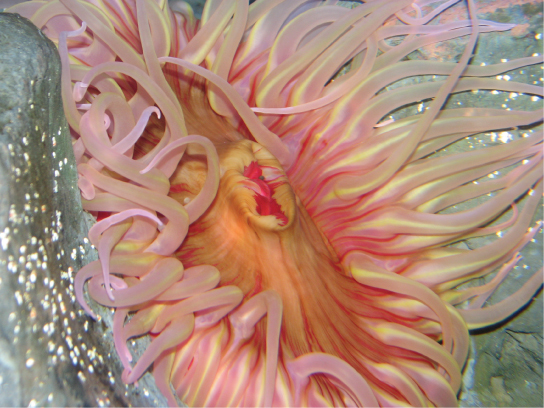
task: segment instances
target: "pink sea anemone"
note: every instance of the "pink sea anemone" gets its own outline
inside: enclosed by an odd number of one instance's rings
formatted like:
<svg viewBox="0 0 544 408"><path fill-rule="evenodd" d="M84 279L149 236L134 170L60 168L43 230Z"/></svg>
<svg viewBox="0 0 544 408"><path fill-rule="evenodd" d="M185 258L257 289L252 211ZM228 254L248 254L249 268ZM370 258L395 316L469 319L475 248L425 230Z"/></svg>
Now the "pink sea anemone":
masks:
<svg viewBox="0 0 544 408"><path fill-rule="evenodd" d="M373 0L349 9L330 1L290 0L208 0L200 22L186 3L161 0L56 0L25 2L9 10L27 16L57 44L63 65L62 96L72 135L84 208L98 218L88 235L101 257L78 272L74 284L77 298L87 312L94 316L84 297L84 286L97 303L115 308L113 329L116 348L124 366L123 381L134 384L153 364L154 380L173 406L178 398L192 406L325 406L455 405L468 348L468 330L502 321L523 306L542 285L542 271L537 272L512 296L490 307L481 307L518 260L518 253L541 227L529 225L542 193L542 137L535 133L504 143L463 152L444 152L445 147L476 133L520 127L542 122L542 110L525 111L485 108L443 109L450 94L474 90L495 90L542 96L542 87L494 78L503 72L543 62L540 55L487 66L469 65L479 33L512 29L511 25L477 19L473 0L467 0L468 19L436 24L436 17L459 0ZM461 37L467 41L459 62L410 60L405 57L419 48ZM508 229L502 238L473 251L452 245L469 238L493 234ZM147 334L153 339L144 354L134 362L126 340ZM393 111L427 100L427 108L405 112L403 118L389 119ZM485 285L468 288L460 285L499 270L499 274ZM436 76L430 81L392 87L405 78L424 75ZM470 209L456 210L456 204L479 197L488 197ZM491 223L512 206L514 210L507 222ZM505 175L483 182L477 180L501 169ZM518 210L517 200L525 196L524 205Z"/></svg>

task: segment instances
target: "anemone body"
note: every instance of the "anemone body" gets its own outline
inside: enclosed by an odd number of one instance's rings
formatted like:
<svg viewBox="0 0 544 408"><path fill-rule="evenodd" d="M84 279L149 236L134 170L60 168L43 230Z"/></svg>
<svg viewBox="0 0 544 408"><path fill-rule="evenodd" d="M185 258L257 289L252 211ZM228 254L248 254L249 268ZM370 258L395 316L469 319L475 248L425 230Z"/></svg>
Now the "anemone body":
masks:
<svg viewBox="0 0 544 408"><path fill-rule="evenodd" d="M27 2L8 10L27 16L57 44L63 65L63 101L73 140L84 207L99 220L88 235L101 257L77 273L74 290L84 309L94 316L84 297L84 284L93 300L115 308L114 341L124 367L123 381L133 383L152 366L157 384L173 406L178 398L193 406L313 406L376 405L454 406L468 349L468 330L500 322L524 305L543 283L540 270L517 292L497 305L481 307L518 260L519 251L541 227L530 223L541 193L542 137L536 133L472 151L443 154L444 148L475 133L532 125L542 121L542 112L481 108L443 109L451 94L478 89L521 93L542 97L541 87L495 79L502 72L542 62L539 55L488 67L468 64L481 32L510 30L512 26L478 19L472 0L465 5L470 19L436 23L436 17L459 2L389 0L364 2L351 9L330 1L258 0L249 6L245 0L208 1L199 22L185 3L160 0L57 0ZM462 37L466 44L459 62L413 60L406 57L419 48ZM503 237L472 251L452 245L469 238L505 231ZM133 362L126 340L149 333L153 341L139 360ZM393 112L424 100L428 108L393 119ZM468 288L459 286L500 269L495 278L483 286ZM397 87L398 80L431 74L435 80ZM457 203L490 195L476 206L462 211L455 210ZM492 223L512 205L515 211L507 222ZM503 177L479 183L486 175L505 169ZM527 196L519 211L516 201Z"/></svg>

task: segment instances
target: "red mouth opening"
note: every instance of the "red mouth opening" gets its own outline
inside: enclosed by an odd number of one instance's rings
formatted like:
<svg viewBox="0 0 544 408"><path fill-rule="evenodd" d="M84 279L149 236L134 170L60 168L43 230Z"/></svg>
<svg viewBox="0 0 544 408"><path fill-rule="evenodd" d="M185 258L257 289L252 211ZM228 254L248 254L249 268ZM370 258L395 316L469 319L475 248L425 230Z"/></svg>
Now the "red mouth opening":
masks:
<svg viewBox="0 0 544 408"><path fill-rule="evenodd" d="M260 216L273 215L278 219L280 225L283 226L287 224L288 219L281 209L281 207L273 197L275 186L273 183L268 184L262 173L262 169L255 160L248 166L245 165L243 175L257 185L257 188L252 189L255 193L254 197L257 205L256 209Z"/></svg>

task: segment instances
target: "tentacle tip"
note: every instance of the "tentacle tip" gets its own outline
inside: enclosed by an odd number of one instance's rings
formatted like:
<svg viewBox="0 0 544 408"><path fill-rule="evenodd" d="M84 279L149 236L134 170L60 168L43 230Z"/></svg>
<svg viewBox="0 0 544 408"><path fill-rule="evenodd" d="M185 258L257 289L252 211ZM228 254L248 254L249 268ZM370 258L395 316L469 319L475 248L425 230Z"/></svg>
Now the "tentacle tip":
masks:
<svg viewBox="0 0 544 408"><path fill-rule="evenodd" d="M94 199L96 193L94 187L85 177L80 174L79 175L78 186L80 190L82 198L86 200L90 201Z"/></svg>
<svg viewBox="0 0 544 408"><path fill-rule="evenodd" d="M81 305L83 309L87 314L90 317L95 321L100 321L101 319L101 317L96 315L90 308L88 305L88 304L80 302Z"/></svg>
<svg viewBox="0 0 544 408"><path fill-rule="evenodd" d="M113 292L111 286L108 285L106 288L106 292L109 299L113 302L115 302L115 298L113 294Z"/></svg>
<svg viewBox="0 0 544 408"><path fill-rule="evenodd" d="M72 31L70 31L67 33L67 37L74 37L80 35L86 31L87 25L83 20L82 23L81 27L76 30Z"/></svg>
<svg viewBox="0 0 544 408"><path fill-rule="evenodd" d="M153 167L151 164L149 165L143 169L138 172L141 174L145 174L149 172Z"/></svg>
<svg viewBox="0 0 544 408"><path fill-rule="evenodd" d="M132 370L130 369L124 369L122 375L121 379L125 384L129 384L131 381L128 380L130 379L129 377L132 372Z"/></svg>
<svg viewBox="0 0 544 408"><path fill-rule="evenodd" d="M73 96L75 101L79 101L82 99L86 92L89 85L82 82L77 82L74 86L73 92Z"/></svg>
<svg viewBox="0 0 544 408"><path fill-rule="evenodd" d="M93 320L98 321L100 320L100 317L95 314L91 309L88 304L83 297L83 289L79 290L76 286L76 299L79 303L80 305L87 315L89 315Z"/></svg>

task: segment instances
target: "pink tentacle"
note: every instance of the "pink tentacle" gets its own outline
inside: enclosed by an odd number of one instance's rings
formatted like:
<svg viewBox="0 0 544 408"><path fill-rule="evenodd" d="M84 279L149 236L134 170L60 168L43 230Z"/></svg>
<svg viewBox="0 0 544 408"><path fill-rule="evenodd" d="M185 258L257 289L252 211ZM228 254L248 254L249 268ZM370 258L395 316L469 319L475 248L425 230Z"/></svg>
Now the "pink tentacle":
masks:
<svg viewBox="0 0 544 408"><path fill-rule="evenodd" d="M94 185L101 188L106 191L127 199L145 207L151 208L167 217L169 221L158 236L145 251L152 252L163 255L170 255L178 248L188 232L188 216L186 211L182 205L172 198L163 196L145 189L104 176L86 164L81 164L79 168L80 173L91 180Z"/></svg>
<svg viewBox="0 0 544 408"><path fill-rule="evenodd" d="M120 274L127 276L139 276L144 274L161 258L155 254L146 253L142 254L117 255L111 258L110 265L110 269L111 273ZM98 260L86 265L78 271L74 279L74 290L78 301L83 308L93 319L97 318L86 302L84 297L83 290L85 282L93 277L102 273L102 263Z"/></svg>
<svg viewBox="0 0 544 408"><path fill-rule="evenodd" d="M208 309L230 305L232 310L242 301L243 295L240 289L235 286L223 286L181 301L173 305L167 306L163 312L158 316L152 332L157 333L164 329L172 320L187 314Z"/></svg>
<svg viewBox="0 0 544 408"><path fill-rule="evenodd" d="M429 288L412 280L388 271L376 265L365 255L361 253L350 253L346 257L344 261L356 281L363 284L416 298L421 302L428 306L436 315L442 325L443 346L447 351L451 351L453 343L451 317L446 307L437 295Z"/></svg>
<svg viewBox="0 0 544 408"><path fill-rule="evenodd" d="M124 367L124 369L131 369L130 363L132 360L132 356L127 346L126 341L123 335L124 330L123 326L129 312L129 308L117 308L114 314L113 321L113 326L112 330L113 334L115 348Z"/></svg>
<svg viewBox="0 0 544 408"><path fill-rule="evenodd" d="M208 291L216 287L220 281L220 274L216 267L208 265L202 265L186 269L182 280L174 284L155 299L158 301L165 301L182 300Z"/></svg>
<svg viewBox="0 0 544 408"><path fill-rule="evenodd" d="M308 384L310 375L320 373L328 375L339 382L339 386L360 406L377 407L378 403L373 391L363 377L352 367L343 360L335 356L322 353L310 353L299 357L287 363L287 368L295 384L296 396L296 405L301 405L301 398L300 394L305 386Z"/></svg>
<svg viewBox="0 0 544 408"><path fill-rule="evenodd" d="M289 168L292 161L291 153L279 138L261 123L242 98L232 87L228 82L207 70L203 68L181 59L170 57L163 57L158 59L162 62L167 62L181 66L190 70L205 78L222 90L230 101L258 142L262 144L275 156L285 169Z"/></svg>
<svg viewBox="0 0 544 408"><path fill-rule="evenodd" d="M188 144L193 143L200 144L205 150L207 155L208 171L205 182L199 194L191 201L185 207L189 217L189 223L193 223L197 219L207 210L215 197L219 184L220 177L219 168L219 160L216 149L211 141L204 137L196 135L191 135L172 142L157 154L147 167L139 172L143 174L148 172L162 160L169 155L177 154L176 150L180 147L184 147Z"/></svg>
<svg viewBox="0 0 544 408"><path fill-rule="evenodd" d="M161 353L161 355L153 362L153 374L157 387L167 399L168 406L173 407L178 406L178 402L170 386L170 375L173 366L175 354L175 349L167 349Z"/></svg>
<svg viewBox="0 0 544 408"><path fill-rule="evenodd" d="M158 225L158 229L161 230L164 228L164 224L153 214L151 212L141 209L129 209L121 212L117 214L114 214L94 224L90 229L88 235L89 239L93 245L97 246L99 241L100 236L109 228L113 225L120 223L128 219L133 217L140 216L148 219L154 221Z"/></svg>
<svg viewBox="0 0 544 408"><path fill-rule="evenodd" d="M460 368L450 353L445 350L436 342L427 336L409 328L395 323L383 322L371 323L369 325L372 329L373 335L380 339L383 343L391 346L395 346L407 349L428 357L435 361L446 370L450 384L454 392L458 392L461 384L461 373Z"/></svg>
<svg viewBox="0 0 544 408"><path fill-rule="evenodd" d="M162 258L148 273L140 277L140 282L130 287L115 291L115 296L114 300L106 294L102 287L105 283L105 279L99 275L92 278L88 286L89 294L98 302L106 306L113 307L127 307L142 304L154 299L168 288L175 282L182 278L184 270L182 263L175 258ZM152 286L149 282L153 282Z"/></svg>
<svg viewBox="0 0 544 408"><path fill-rule="evenodd" d="M121 140L112 147L114 151L118 153L123 154L131 148L138 140L142 134L146 127L150 117L154 113L156 114L157 118L161 119L161 114L159 109L153 106L151 106L144 109L134 128Z"/></svg>
<svg viewBox="0 0 544 408"><path fill-rule="evenodd" d="M110 258L112 250L130 226L128 222L122 220L122 222L111 227L103 233L97 245L97 249L100 262L102 266L102 274L106 292L110 300L114 301L114 296L110 284Z"/></svg>
<svg viewBox="0 0 544 408"><path fill-rule="evenodd" d="M194 315L188 314L172 321L169 326L164 329L151 343L140 358L134 367L130 370L124 370L122 376L122 380L127 384L133 383L142 376L147 369L161 353L181 343L190 336L193 331L194 325Z"/></svg>
<svg viewBox="0 0 544 408"><path fill-rule="evenodd" d="M276 291L271 290L267 290L256 295L246 302L235 312L228 317L235 330L236 335L246 339L253 333L255 324L266 315L267 319L266 350L265 377L265 388L264 393L263 406L271 406L273 401L278 360L279 346L283 308L282 299Z"/></svg>
<svg viewBox="0 0 544 408"><path fill-rule="evenodd" d="M519 310L532 299L536 292L540 291L544 279L543 268L533 274L525 284L517 291L504 300L494 305L479 309L458 310L467 323L469 329L475 329L488 326L503 321Z"/></svg>

